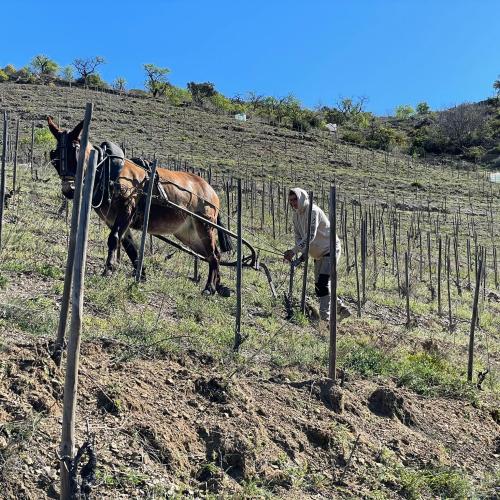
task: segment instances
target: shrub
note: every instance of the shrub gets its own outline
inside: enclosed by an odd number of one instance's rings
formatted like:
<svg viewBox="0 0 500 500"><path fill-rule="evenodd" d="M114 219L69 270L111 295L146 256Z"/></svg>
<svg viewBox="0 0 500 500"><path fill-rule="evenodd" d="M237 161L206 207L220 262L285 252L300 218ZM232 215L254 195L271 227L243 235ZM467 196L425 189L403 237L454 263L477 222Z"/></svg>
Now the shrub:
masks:
<svg viewBox="0 0 500 500"><path fill-rule="evenodd" d="M8 80L9 80L9 76L7 74L4 70L0 70L0 82L4 82Z"/></svg>
<svg viewBox="0 0 500 500"><path fill-rule="evenodd" d="M88 75L85 83L85 78L82 77L78 79L75 83L79 85L85 85L85 84L90 87L94 87L98 88L105 89L109 88L109 86L101 77L98 73L96 73Z"/></svg>
<svg viewBox="0 0 500 500"><path fill-rule="evenodd" d="M214 84L210 82L198 83L192 82L187 83L187 89L191 94L193 99L196 103L201 104L205 98L211 98L217 94Z"/></svg>
<svg viewBox="0 0 500 500"><path fill-rule="evenodd" d="M420 102L422 103L417 104L416 109L417 114L421 115L425 115L430 113L431 110L429 105L425 102Z"/></svg>
<svg viewBox="0 0 500 500"><path fill-rule="evenodd" d="M181 106L190 103L193 99L190 93L185 89L173 86L173 85L167 89L165 93L165 97L167 98L168 102L174 106Z"/></svg>
<svg viewBox="0 0 500 500"><path fill-rule="evenodd" d="M2 69L9 78L15 75L16 71L15 67L13 65L9 64Z"/></svg>
<svg viewBox="0 0 500 500"><path fill-rule="evenodd" d="M55 138L47 127L42 128L35 129L35 144L39 150L45 151L49 151L55 148L57 144Z"/></svg>
<svg viewBox="0 0 500 500"><path fill-rule="evenodd" d="M345 130L342 135L342 138L344 141L356 144L363 144L364 142L364 138L361 132L353 130Z"/></svg>
<svg viewBox="0 0 500 500"><path fill-rule="evenodd" d="M400 119L407 119L414 115L415 111L412 106L408 105L401 105L397 107L396 106L395 115L396 117Z"/></svg>
<svg viewBox="0 0 500 500"><path fill-rule="evenodd" d="M404 133L390 127L374 125L371 129L366 141L368 146L378 149L389 151L393 149L397 146L401 147L406 145L406 137Z"/></svg>
<svg viewBox="0 0 500 500"><path fill-rule="evenodd" d="M472 146L466 150L464 154L464 158L472 162L476 162L480 161L485 154L486 152L485 148L481 146Z"/></svg>
<svg viewBox="0 0 500 500"><path fill-rule="evenodd" d="M217 92L209 98L211 103L219 110L225 112L230 112L234 111L234 107L233 104L230 99L227 98L223 95Z"/></svg>

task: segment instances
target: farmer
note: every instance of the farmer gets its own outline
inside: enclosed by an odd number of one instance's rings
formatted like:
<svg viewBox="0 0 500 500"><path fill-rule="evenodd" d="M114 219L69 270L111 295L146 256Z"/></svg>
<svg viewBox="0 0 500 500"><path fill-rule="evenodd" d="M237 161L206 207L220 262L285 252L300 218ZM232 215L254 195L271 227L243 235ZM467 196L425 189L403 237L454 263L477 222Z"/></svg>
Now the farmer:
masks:
<svg viewBox="0 0 500 500"><path fill-rule="evenodd" d="M320 318L325 321L329 321L330 315L330 225L329 220L325 214L317 205L313 203L311 218L309 251L309 255L314 259L315 289L316 294L319 299L320 311ZM309 197L307 192L300 188L294 188L289 191L289 203L293 211L293 221L295 236L295 246L284 253L284 260L291 261L299 252L304 254L306 247L309 203ZM339 321L350 316L350 311L337 296L337 309ZM337 235L336 244L336 260L338 264L341 252L340 240Z"/></svg>

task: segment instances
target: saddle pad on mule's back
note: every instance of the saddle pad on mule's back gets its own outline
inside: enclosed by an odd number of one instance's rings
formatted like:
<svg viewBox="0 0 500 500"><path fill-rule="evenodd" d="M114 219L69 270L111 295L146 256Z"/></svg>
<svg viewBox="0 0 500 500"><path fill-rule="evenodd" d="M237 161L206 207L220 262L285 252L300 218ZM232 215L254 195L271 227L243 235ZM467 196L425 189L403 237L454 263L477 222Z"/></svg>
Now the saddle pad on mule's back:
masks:
<svg viewBox="0 0 500 500"><path fill-rule="evenodd" d="M112 142L106 141L101 144L101 148L109 163L109 168L110 178L113 182L117 179L124 164L124 160L125 158L123 150L116 144Z"/></svg>

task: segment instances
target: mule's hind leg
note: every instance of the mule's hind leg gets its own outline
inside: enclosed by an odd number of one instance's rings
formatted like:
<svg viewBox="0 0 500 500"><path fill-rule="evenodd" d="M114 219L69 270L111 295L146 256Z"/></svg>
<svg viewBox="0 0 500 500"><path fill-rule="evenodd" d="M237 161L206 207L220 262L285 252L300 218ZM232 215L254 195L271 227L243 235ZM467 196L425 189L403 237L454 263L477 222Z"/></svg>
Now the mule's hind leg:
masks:
<svg viewBox="0 0 500 500"><path fill-rule="evenodd" d="M220 268L220 263L219 265L221 255L217 247L217 231L213 228L208 228L200 224L198 227L200 238L205 244L205 251L208 255L209 269L209 275L207 279L207 283L204 291L208 291L213 294L216 291L219 295L226 297L230 296L230 292L229 288L222 285L221 283Z"/></svg>

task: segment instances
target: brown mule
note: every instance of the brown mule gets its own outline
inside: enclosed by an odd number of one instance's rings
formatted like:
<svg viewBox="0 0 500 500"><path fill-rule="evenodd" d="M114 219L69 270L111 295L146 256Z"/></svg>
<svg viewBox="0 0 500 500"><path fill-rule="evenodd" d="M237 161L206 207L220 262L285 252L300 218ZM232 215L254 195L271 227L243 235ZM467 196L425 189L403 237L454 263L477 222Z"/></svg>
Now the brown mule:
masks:
<svg viewBox="0 0 500 500"><path fill-rule="evenodd" d="M104 161L98 166L94 191L94 209L111 230L108 239L108 254L104 274L110 274L116 267L117 251L121 242L134 267L137 267L138 253L130 229L143 229L143 206L150 173L125 157L118 165ZM227 287L222 286L220 280L220 254L217 244L216 228L211 227L181 211L161 203L152 203L147 233L154 235L172 234L185 245L208 260L209 272L204 292L212 294L216 292L227 297L229 293ZM157 173L159 181L168 199L177 205L221 226L219 211L220 203L216 192L204 179L191 173L171 171L163 168L158 168ZM61 179L63 195L72 200L74 193L74 182L83 121L71 131L63 131L48 117L49 128L57 141L57 148L50 153L51 160ZM217 231L222 252L232 250L231 240L222 230ZM89 143L86 153L87 158L91 150L96 149ZM154 193L159 194L155 187Z"/></svg>

